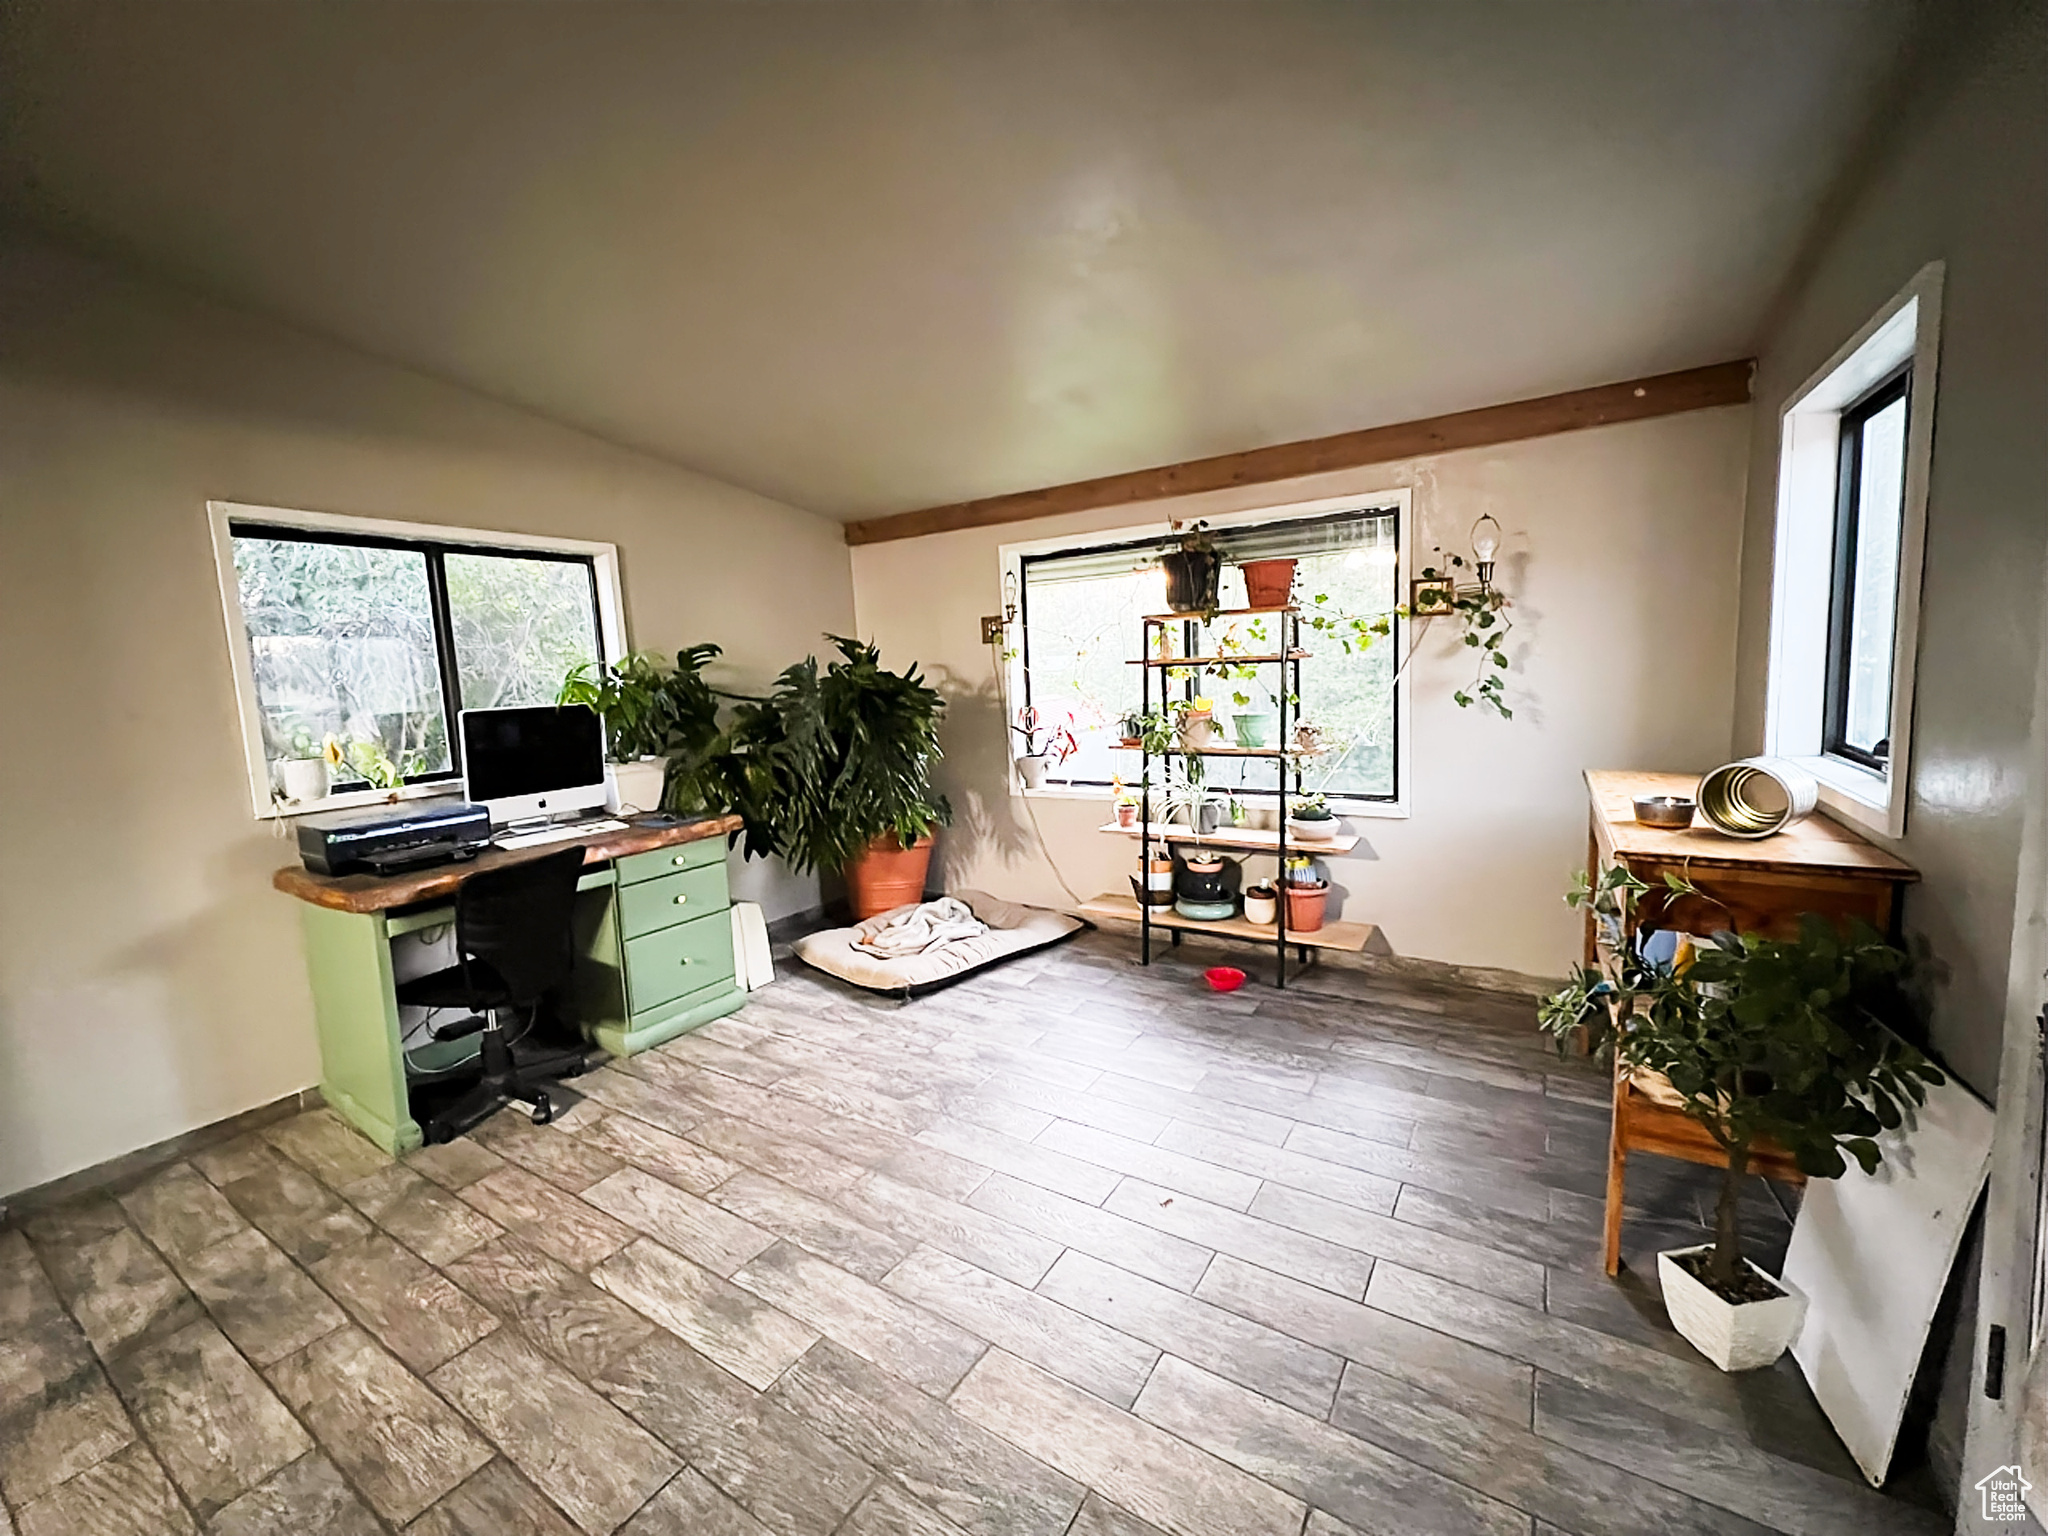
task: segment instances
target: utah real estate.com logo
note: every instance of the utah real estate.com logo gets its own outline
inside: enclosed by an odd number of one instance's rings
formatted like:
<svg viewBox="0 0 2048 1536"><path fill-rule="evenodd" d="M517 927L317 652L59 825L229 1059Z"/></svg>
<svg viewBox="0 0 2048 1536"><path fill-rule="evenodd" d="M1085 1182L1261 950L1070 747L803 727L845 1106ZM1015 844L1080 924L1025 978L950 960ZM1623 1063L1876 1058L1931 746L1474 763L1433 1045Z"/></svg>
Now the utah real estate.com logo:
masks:
<svg viewBox="0 0 2048 1536"><path fill-rule="evenodd" d="M1982 1518L1989 1523L2018 1523L2027 1519L2023 1496L2033 1487L2023 1476L2017 1463L1996 1468L1974 1485L1982 1500Z"/></svg>

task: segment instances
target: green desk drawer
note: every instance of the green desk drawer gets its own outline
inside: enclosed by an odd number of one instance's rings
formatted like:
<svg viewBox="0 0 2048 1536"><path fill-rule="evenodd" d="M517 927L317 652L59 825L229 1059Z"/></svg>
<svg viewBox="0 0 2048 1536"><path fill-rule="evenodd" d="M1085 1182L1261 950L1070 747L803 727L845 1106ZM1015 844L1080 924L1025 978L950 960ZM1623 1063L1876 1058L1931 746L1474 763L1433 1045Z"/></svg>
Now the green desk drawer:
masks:
<svg viewBox="0 0 2048 1536"><path fill-rule="evenodd" d="M724 910L624 941L628 1008L635 1016L688 993L729 981L735 975L731 917Z"/></svg>
<svg viewBox="0 0 2048 1536"><path fill-rule="evenodd" d="M628 940L673 926L686 921L725 910L729 904L725 869L722 863L678 871L619 888L622 935Z"/></svg>
<svg viewBox="0 0 2048 1536"><path fill-rule="evenodd" d="M726 851L726 839L721 836L670 846L620 858L614 861L620 886L633 885L686 869L694 869L712 865L723 865Z"/></svg>

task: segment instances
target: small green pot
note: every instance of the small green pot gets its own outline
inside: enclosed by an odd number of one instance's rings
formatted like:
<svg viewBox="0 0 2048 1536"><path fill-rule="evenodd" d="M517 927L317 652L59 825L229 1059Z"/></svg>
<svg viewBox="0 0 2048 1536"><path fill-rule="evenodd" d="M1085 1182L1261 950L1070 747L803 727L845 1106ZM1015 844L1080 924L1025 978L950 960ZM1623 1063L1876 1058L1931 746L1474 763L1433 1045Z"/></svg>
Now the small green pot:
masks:
<svg viewBox="0 0 2048 1536"><path fill-rule="evenodd" d="M1277 715L1271 712L1238 713L1233 718L1233 726L1238 746L1249 749L1264 748L1271 744L1277 724Z"/></svg>

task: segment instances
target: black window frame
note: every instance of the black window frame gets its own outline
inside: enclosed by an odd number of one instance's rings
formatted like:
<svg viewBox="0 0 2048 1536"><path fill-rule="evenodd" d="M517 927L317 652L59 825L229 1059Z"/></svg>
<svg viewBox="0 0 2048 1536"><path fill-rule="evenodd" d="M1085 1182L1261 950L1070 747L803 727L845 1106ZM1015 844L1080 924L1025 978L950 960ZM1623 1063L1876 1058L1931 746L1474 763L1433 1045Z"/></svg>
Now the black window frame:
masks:
<svg viewBox="0 0 2048 1536"><path fill-rule="evenodd" d="M1018 651L1022 666L1022 704L1032 707L1031 625L1029 615L1029 568L1033 563L1052 564L1078 557L1127 553L1138 555L1155 554L1165 546L1158 537L1023 553L1018 559L1018 618L1024 636ZM1368 506L1324 515L1236 525L1214 531L1215 541L1226 553L1232 537L1292 528L1307 528L1367 518L1386 518L1390 524L1396 557L1396 601L1400 601L1401 521L1397 508ZM1385 794L1334 792L1328 797L1334 801L1367 804L1400 804L1402 791L1400 691L1406 686L1397 669L1389 695L1392 788ZM1183 626L1183 654L1192 656L1203 626L1192 620ZM1061 779L1062 786L1090 789L1109 789L1110 781L1089 779ZM1249 797L1281 798L1283 790L1251 787L1231 791ZM1196 679L1182 679L1183 697L1195 697Z"/></svg>
<svg viewBox="0 0 2048 1536"><path fill-rule="evenodd" d="M1860 490L1864 432L1870 419L1894 404L1903 404L1910 432L1912 370L1910 364L1880 381L1844 409L1840 418L1835 515L1831 567L1822 740L1823 755L1837 757L1879 773L1889 772L1889 745L1896 723L1887 717L1887 731L1876 752L1868 751L1847 740L1847 717L1858 533L1862 511ZM1897 590L1893 593L1895 654ZM1896 657L1888 672L1896 673Z"/></svg>
<svg viewBox="0 0 2048 1536"><path fill-rule="evenodd" d="M461 689L444 557L451 554L527 559L584 566L589 584L594 646L600 658L604 656L603 619L596 560L592 555L568 551L415 538L231 518L227 525L230 541L243 537L401 551L424 556L442 710L451 766L447 770L400 777L403 785L457 783L464 776L460 734ZM349 778L334 785L336 793L372 788L365 780Z"/></svg>

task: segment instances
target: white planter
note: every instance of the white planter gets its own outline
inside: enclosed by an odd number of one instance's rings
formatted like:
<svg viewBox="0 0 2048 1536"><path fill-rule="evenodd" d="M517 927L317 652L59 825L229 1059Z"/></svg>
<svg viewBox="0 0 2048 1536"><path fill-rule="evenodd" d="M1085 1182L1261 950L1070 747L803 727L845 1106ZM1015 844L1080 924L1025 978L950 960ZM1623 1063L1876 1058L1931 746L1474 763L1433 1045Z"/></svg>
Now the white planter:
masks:
<svg viewBox="0 0 2048 1536"><path fill-rule="evenodd" d="M1248 922L1260 926L1274 926L1277 920L1278 895L1261 897L1248 893L1243 897L1243 915Z"/></svg>
<svg viewBox="0 0 2048 1536"><path fill-rule="evenodd" d="M1303 842L1324 843L1332 841L1339 835L1342 826L1341 818L1333 817L1325 819L1305 820L1290 816L1286 823L1290 838Z"/></svg>
<svg viewBox="0 0 2048 1536"><path fill-rule="evenodd" d="M1183 716L1179 734L1184 748L1191 749L1202 749L1214 744L1219 733L1213 714L1198 715L1188 714Z"/></svg>
<svg viewBox="0 0 2048 1536"><path fill-rule="evenodd" d="M1737 1305L1727 1302L1675 1262L1681 1257L1706 1252L1710 1244L1694 1248L1661 1252L1658 1256L1660 1282L1667 1311L1674 1328L1719 1369L1729 1372L1757 1369L1775 1361L1799 1334L1807 1308L1807 1298L1801 1291L1744 1260L1748 1268L1777 1287L1783 1294L1770 1300Z"/></svg>
<svg viewBox="0 0 2048 1536"><path fill-rule="evenodd" d="M607 809L613 812L652 812L660 809L667 769L667 759L652 756L627 763L614 763L607 766Z"/></svg>
<svg viewBox="0 0 2048 1536"><path fill-rule="evenodd" d="M290 802L304 804L324 798L329 790L328 764L320 758L283 761L280 765L283 796Z"/></svg>
<svg viewBox="0 0 2048 1536"><path fill-rule="evenodd" d="M1027 754L1016 758L1016 766L1023 786L1027 789L1038 789L1044 787L1050 759L1044 754Z"/></svg>

